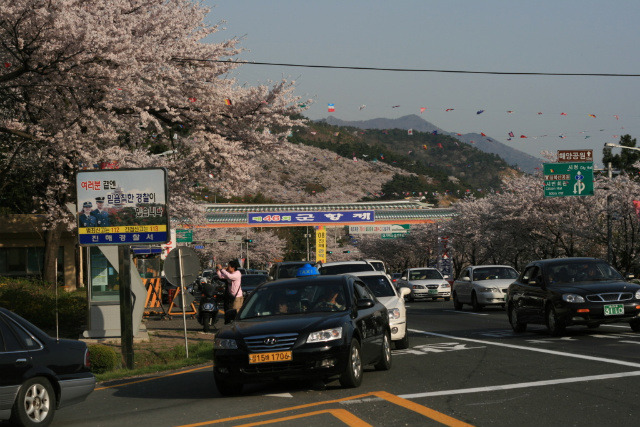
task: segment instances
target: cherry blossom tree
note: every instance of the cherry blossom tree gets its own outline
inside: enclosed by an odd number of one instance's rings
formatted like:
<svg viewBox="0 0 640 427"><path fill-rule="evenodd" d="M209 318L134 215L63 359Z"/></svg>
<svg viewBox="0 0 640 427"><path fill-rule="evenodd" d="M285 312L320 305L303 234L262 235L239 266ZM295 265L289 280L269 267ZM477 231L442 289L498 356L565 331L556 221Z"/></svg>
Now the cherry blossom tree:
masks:
<svg viewBox="0 0 640 427"><path fill-rule="evenodd" d="M192 218L198 211L190 197L194 184L210 174L216 178L210 185L215 188L237 190L252 182L250 174L258 154L280 144L292 127L305 125L298 114L301 110L298 99L292 95L293 82L284 81L252 87L239 85L227 75L237 64L217 61L231 59L241 51L238 38L210 44L204 40L221 29L206 24L207 8L187 0L14 0L3 5L0 15L0 171L13 171L34 182L33 195L37 210L48 214L44 278L52 281L59 236L57 224L74 227L73 217L64 206L75 199L74 176L79 169L93 167L103 161L118 162L121 167L163 166L168 168L173 215ZM12 183L5 178L17 175L0 173L0 191ZM167 156L153 155L168 148L172 153Z"/></svg>

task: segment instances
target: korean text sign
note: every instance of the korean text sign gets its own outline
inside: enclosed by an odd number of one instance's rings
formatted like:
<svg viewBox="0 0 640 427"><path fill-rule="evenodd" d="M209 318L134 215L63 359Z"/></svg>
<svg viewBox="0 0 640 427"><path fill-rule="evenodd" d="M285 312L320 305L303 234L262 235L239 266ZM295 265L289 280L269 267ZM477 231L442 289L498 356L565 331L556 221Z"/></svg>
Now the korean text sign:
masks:
<svg viewBox="0 0 640 427"><path fill-rule="evenodd" d="M310 225L315 224L373 222L374 222L374 211L338 211L334 212L302 212L262 213L248 213L248 224L275 225L302 225L306 224Z"/></svg>
<svg viewBox="0 0 640 427"><path fill-rule="evenodd" d="M169 216L167 210L168 195L167 190L167 171L162 168L146 168L144 169L127 169L80 171L76 176L78 211L77 215L79 243L83 245L133 245L166 243L169 239Z"/></svg>

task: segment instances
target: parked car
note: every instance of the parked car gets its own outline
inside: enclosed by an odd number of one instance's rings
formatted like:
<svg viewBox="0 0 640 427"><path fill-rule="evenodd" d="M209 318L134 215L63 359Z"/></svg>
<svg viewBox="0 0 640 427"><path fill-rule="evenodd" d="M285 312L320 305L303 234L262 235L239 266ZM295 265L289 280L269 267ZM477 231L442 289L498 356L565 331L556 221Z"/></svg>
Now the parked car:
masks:
<svg viewBox="0 0 640 427"><path fill-rule="evenodd" d="M512 267L505 265L481 265L477 266L469 266L462 271L459 277L454 283L452 289L452 296L455 310L461 310L464 304L470 304L474 311L480 311L484 306L495 305L505 306L508 286L516 280L518 276L518 272Z"/></svg>
<svg viewBox="0 0 640 427"><path fill-rule="evenodd" d="M376 271L373 265L366 261L357 261L347 261L331 262L325 263L317 267L321 275L334 275L354 272L367 271Z"/></svg>
<svg viewBox="0 0 640 427"><path fill-rule="evenodd" d="M242 392L243 384L286 379L318 378L327 381L338 377L342 387L357 387L361 384L364 366L372 364L379 370L388 370L391 366L391 342L388 311L357 277L345 276L308 276L265 283L256 288L238 312L231 310L234 320L220 329L214 340L214 378L219 392L224 395L236 394Z"/></svg>
<svg viewBox="0 0 640 427"><path fill-rule="evenodd" d="M272 281L277 280L289 278L295 278L297 270L307 264L309 262L303 261L285 261L283 262L278 262L272 265L269 271L268 280Z"/></svg>
<svg viewBox="0 0 640 427"><path fill-rule="evenodd" d="M268 281L268 276L264 274L247 274L241 276L241 286L243 294L245 298L258 286L263 283Z"/></svg>
<svg viewBox="0 0 640 427"><path fill-rule="evenodd" d="M401 277L397 282L399 287L408 287L411 291L407 298L410 301L421 299L430 299L435 300L443 297L445 301L449 301L451 296L451 285L436 268L431 268L425 267L423 268L409 268L403 272Z"/></svg>
<svg viewBox="0 0 640 427"><path fill-rule="evenodd" d="M366 271L354 273L346 273L357 277L362 280L380 302L384 304L388 311L391 331L391 338L394 343L396 349L406 349L409 345L409 340L407 328L407 320L404 296L409 294L410 290L406 287L397 289L393 286L387 275L380 271Z"/></svg>
<svg viewBox="0 0 640 427"><path fill-rule="evenodd" d="M57 409L83 401L95 389L95 376L90 372L88 348L84 342L66 339L54 339L25 319L0 306L0 420L11 420L13 424L24 426L46 426L50 424Z"/></svg>
<svg viewBox="0 0 640 427"><path fill-rule="evenodd" d="M385 265L383 261L374 259L365 259L364 261L368 262L369 263L373 266L375 270L384 272L386 275L387 271L387 270Z"/></svg>
<svg viewBox="0 0 640 427"><path fill-rule="evenodd" d="M402 273L392 273L391 276L391 280L395 287L398 288L398 280L402 277Z"/></svg>
<svg viewBox="0 0 640 427"><path fill-rule="evenodd" d="M562 335L568 325L585 325L590 328L595 328L604 323L628 322L633 332L640 332L640 286L626 281L624 277L606 262L595 258L562 258L536 261L527 265L516 281L508 287L507 308L508 317L514 332L524 332L529 323L546 325L550 335Z"/></svg>

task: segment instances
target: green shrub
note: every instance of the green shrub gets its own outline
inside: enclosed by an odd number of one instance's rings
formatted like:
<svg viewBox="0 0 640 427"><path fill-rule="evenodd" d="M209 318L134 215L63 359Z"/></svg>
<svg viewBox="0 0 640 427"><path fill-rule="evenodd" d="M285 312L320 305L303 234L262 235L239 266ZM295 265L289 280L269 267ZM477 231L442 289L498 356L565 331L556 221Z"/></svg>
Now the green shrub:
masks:
<svg viewBox="0 0 640 427"><path fill-rule="evenodd" d="M0 306L8 309L25 318L49 334L54 335L56 330L56 291L53 286L36 280L5 278L0 278ZM84 329L87 317L87 307L86 290L83 289L71 292L58 289L57 296L59 331L61 337L77 339Z"/></svg>
<svg viewBox="0 0 640 427"><path fill-rule="evenodd" d="M89 345L89 354L91 370L93 373L98 374L114 370L120 367L121 362L119 354L111 347L99 344Z"/></svg>

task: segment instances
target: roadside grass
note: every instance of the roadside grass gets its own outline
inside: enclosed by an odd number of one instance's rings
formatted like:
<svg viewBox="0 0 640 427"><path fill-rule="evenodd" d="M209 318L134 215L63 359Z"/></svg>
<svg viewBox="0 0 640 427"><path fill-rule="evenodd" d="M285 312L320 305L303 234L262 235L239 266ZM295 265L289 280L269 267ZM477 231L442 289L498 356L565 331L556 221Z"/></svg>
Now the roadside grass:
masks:
<svg viewBox="0 0 640 427"><path fill-rule="evenodd" d="M186 367L212 363L213 349L213 342L202 341L193 344L189 344L189 358L186 358L186 354L184 345L177 345L171 348L162 350L153 349L148 347L142 348L137 348L134 344L134 362L135 368L130 370L121 368L99 374L95 374L97 382L101 382L125 378L151 374L159 372L180 369Z"/></svg>

